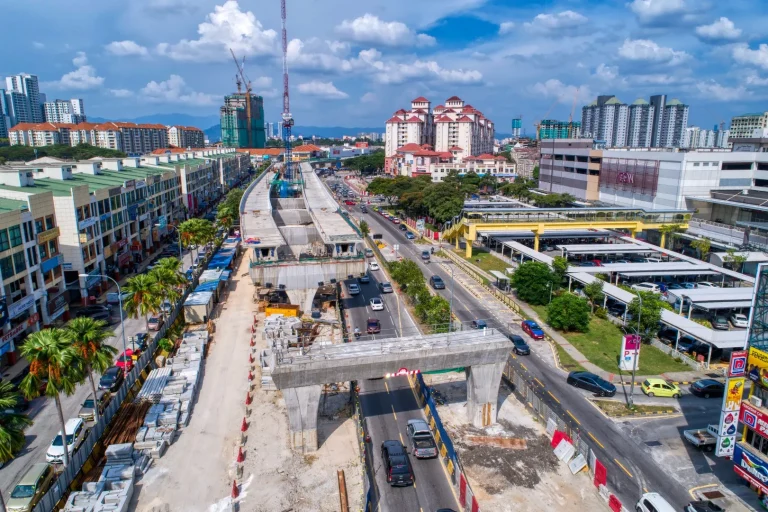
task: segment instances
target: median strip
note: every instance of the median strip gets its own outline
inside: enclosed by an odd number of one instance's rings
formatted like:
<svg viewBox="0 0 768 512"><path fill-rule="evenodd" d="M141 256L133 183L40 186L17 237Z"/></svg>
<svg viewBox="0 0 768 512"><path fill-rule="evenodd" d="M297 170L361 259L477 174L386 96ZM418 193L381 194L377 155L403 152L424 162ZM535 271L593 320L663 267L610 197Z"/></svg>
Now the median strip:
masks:
<svg viewBox="0 0 768 512"><path fill-rule="evenodd" d="M677 410L673 407L669 406L636 404L630 409L625 402L616 400L600 400L592 399L591 402L604 414L609 417L638 417L660 415L676 414Z"/></svg>

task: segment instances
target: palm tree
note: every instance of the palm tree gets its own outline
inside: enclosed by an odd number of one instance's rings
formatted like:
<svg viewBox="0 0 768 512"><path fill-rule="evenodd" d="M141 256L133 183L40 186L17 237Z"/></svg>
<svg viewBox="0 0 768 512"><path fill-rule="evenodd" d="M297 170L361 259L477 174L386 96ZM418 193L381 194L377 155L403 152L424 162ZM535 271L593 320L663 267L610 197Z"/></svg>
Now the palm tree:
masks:
<svg viewBox="0 0 768 512"><path fill-rule="evenodd" d="M217 220L218 224L224 227L228 231L232 226L237 219L237 215L235 211L230 204L224 204L219 206L217 214Z"/></svg>
<svg viewBox="0 0 768 512"><path fill-rule="evenodd" d="M154 278L159 288L163 301L167 300L173 304L177 302L181 296L180 286L188 282L186 278L179 273L167 267L159 266L154 268L150 271L150 275Z"/></svg>
<svg viewBox="0 0 768 512"><path fill-rule="evenodd" d="M159 260L153 269L161 268L170 270L176 273L183 278L182 267L182 261L175 257L167 257Z"/></svg>
<svg viewBox="0 0 768 512"><path fill-rule="evenodd" d="M359 229L361 234L363 238L366 238L370 232L369 224L365 221L361 221L359 225Z"/></svg>
<svg viewBox="0 0 768 512"><path fill-rule="evenodd" d="M79 358L83 360L84 370L88 376L91 386L95 408L95 420L98 421L100 416L96 394L96 387L93 372L104 373L112 364L118 350L104 342L115 334L107 328L107 322L86 317L79 317L69 321L64 327L65 335L70 342Z"/></svg>
<svg viewBox="0 0 768 512"><path fill-rule="evenodd" d="M140 316L145 316L147 330L149 330L148 325L149 315L158 311L163 295L162 290L155 277L152 273L147 274L140 274L129 279L126 285L123 289L129 295L124 304L124 308L128 315L137 318Z"/></svg>
<svg viewBox="0 0 768 512"><path fill-rule="evenodd" d="M21 380L20 389L26 398L32 399L42 394L55 400L56 407L60 423L62 439L65 434L65 422L60 397L62 393L69 397L75 392L77 384L83 381L83 367L82 362L74 350L63 329L55 328L49 328L30 334L20 348L21 353L30 363L30 372ZM62 440L65 467L69 465L70 460L65 439ZM44 383L45 387L41 389Z"/></svg>
<svg viewBox="0 0 768 512"><path fill-rule="evenodd" d="M14 454L18 452L25 445L25 437L23 431L24 427L31 425L33 421L27 416L22 414L8 413L4 413L0 415L0 461L5 462L13 458ZM17 404L20 397L20 393L13 385L10 381L0 381L0 409L5 410L13 409Z"/></svg>

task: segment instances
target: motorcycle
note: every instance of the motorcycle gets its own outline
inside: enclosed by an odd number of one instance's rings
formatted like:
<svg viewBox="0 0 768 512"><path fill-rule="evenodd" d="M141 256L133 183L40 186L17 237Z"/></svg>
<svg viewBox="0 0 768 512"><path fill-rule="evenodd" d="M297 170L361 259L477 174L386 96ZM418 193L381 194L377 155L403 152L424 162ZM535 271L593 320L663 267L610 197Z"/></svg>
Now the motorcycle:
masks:
<svg viewBox="0 0 768 512"><path fill-rule="evenodd" d="M356 339L359 339L361 334L359 328L355 328L354 331L354 335Z"/></svg>

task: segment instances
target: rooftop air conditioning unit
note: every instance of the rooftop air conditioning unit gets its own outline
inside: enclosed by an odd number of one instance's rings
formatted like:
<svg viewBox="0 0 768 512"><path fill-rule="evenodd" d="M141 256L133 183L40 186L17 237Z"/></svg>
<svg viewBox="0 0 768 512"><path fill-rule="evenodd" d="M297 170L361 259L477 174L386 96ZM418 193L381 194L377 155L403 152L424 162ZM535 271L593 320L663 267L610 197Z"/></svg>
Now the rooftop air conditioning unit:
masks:
<svg viewBox="0 0 768 512"><path fill-rule="evenodd" d="M762 407L763 403L762 399L759 397L753 395L749 397L749 402L753 405L757 407Z"/></svg>

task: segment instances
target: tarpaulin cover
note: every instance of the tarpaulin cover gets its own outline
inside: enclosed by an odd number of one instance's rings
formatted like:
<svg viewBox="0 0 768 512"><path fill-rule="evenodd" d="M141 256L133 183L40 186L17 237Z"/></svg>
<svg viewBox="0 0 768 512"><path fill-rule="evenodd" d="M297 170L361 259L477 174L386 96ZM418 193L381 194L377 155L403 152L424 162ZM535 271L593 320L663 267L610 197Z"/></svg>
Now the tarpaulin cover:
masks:
<svg viewBox="0 0 768 512"><path fill-rule="evenodd" d="M211 292L217 290L220 281L216 280L211 281L207 281L199 285L194 291L197 292Z"/></svg>
<svg viewBox="0 0 768 512"><path fill-rule="evenodd" d="M213 292L208 291L200 292L195 291L188 296L184 303L185 306L190 306L203 305L208 304L212 300Z"/></svg>
<svg viewBox="0 0 768 512"><path fill-rule="evenodd" d="M229 280L231 275L232 271L226 270L228 271L222 271L221 275L220 280L223 281Z"/></svg>

